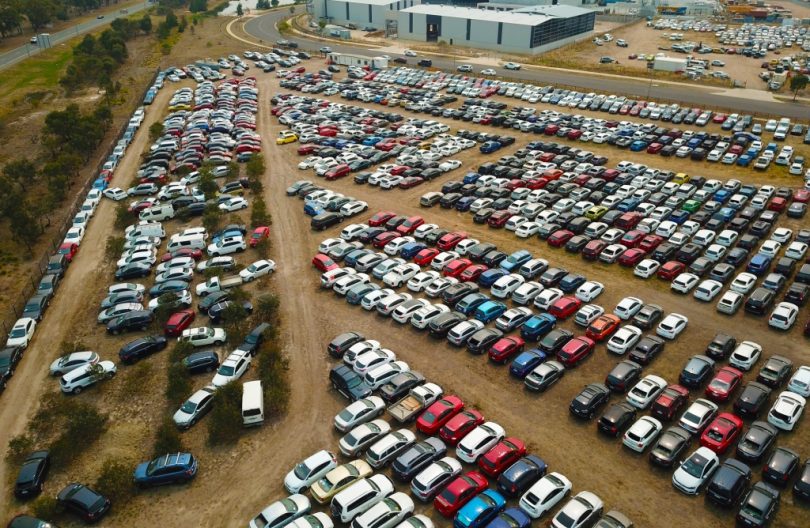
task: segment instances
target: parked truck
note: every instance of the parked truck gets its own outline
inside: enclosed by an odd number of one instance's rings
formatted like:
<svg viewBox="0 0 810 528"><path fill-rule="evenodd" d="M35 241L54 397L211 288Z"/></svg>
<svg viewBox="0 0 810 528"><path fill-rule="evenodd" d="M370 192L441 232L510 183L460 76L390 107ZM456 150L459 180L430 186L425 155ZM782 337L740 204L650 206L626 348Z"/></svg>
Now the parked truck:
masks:
<svg viewBox="0 0 810 528"><path fill-rule="evenodd" d="M688 65L687 59L670 57L656 57L654 61L654 69L660 71L671 71L669 72L685 71Z"/></svg>
<svg viewBox="0 0 810 528"><path fill-rule="evenodd" d="M407 396L392 405L388 407L388 411L398 422L403 423L415 420L418 414L441 397L444 391L439 386L433 383L426 383L426 384L412 388Z"/></svg>
<svg viewBox="0 0 810 528"><path fill-rule="evenodd" d="M388 68L388 59L385 57L374 57L358 55L346 54L332 52L327 54L327 59L330 64L341 65L349 67L353 66L375 70L384 69Z"/></svg>
<svg viewBox="0 0 810 528"><path fill-rule="evenodd" d="M239 275L233 275L222 278L214 276L204 283L197 285L196 290L197 295L202 296L240 286L243 284L243 278Z"/></svg>

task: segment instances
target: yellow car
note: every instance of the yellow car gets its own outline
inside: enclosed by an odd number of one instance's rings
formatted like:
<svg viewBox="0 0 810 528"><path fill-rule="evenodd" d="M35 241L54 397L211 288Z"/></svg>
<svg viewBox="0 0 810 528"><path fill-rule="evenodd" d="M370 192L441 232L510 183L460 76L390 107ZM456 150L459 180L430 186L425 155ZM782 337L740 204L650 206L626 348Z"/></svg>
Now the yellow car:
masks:
<svg viewBox="0 0 810 528"><path fill-rule="evenodd" d="M597 205L592 207L585 212L585 217L593 221L597 221L608 212L608 207Z"/></svg>
<svg viewBox="0 0 810 528"><path fill-rule="evenodd" d="M680 185L680 184L684 184L689 182L690 181L690 177L688 174L684 173L677 173L674 177L672 181Z"/></svg>
<svg viewBox="0 0 810 528"><path fill-rule="evenodd" d="M277 145L280 145L294 142L298 140L298 135L291 131L285 131L280 133L280 134L276 141Z"/></svg>
<svg viewBox="0 0 810 528"><path fill-rule="evenodd" d="M350 485L362 479L371 475L373 471L371 467L365 460L357 459L337 467L328 472L324 477L311 486L311 491L312 495L315 500L322 504L327 502L336 494Z"/></svg>

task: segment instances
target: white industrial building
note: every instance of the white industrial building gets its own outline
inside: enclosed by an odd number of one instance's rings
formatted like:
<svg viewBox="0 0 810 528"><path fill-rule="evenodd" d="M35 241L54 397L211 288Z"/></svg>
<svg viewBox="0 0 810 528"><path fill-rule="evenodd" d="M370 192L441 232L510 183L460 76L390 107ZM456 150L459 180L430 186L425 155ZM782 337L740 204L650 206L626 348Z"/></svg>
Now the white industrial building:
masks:
<svg viewBox="0 0 810 528"><path fill-rule="evenodd" d="M353 26L360 29L372 29L380 30L385 28L388 21L396 20L396 12L402 9L419 5L422 0L311 0L311 15L314 20L323 20L330 24Z"/></svg>
<svg viewBox="0 0 810 528"><path fill-rule="evenodd" d="M510 11L530 7L546 5L561 5L578 6L589 5L596 6L598 0L489 0L477 3L477 8L499 11Z"/></svg>
<svg viewBox="0 0 810 528"><path fill-rule="evenodd" d="M524 7L507 11L494 11L486 9L430 4L422 4L400 10L397 14L399 39L433 42L441 40L451 45L487 49L513 53L538 54L588 37L593 31L596 12L586 8L563 5L547 5Z"/></svg>

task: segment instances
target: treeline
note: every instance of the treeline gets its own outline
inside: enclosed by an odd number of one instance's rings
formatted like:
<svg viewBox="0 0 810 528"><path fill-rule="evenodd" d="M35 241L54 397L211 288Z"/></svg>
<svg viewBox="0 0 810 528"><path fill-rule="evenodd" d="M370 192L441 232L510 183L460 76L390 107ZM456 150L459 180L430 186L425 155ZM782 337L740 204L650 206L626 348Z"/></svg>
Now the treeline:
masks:
<svg viewBox="0 0 810 528"><path fill-rule="evenodd" d="M81 15L92 9L118 4L120 0L0 0L0 38L21 33L24 21L28 22L32 28L36 31L57 20L67 20L72 16Z"/></svg>

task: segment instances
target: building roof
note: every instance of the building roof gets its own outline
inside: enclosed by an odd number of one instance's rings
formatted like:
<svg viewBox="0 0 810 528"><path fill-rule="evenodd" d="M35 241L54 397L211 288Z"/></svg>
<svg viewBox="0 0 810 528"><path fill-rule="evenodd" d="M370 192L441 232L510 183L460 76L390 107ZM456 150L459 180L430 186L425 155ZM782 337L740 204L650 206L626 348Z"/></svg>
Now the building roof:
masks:
<svg viewBox="0 0 810 528"><path fill-rule="evenodd" d="M337 0L345 3L352 4L369 5L382 6L386 6L392 4L396 4L397 0ZM333 1L331 0L325 0L328 1Z"/></svg>
<svg viewBox="0 0 810 528"><path fill-rule="evenodd" d="M484 9L436 4L421 4L401 10L401 12L406 13L441 16L490 22L498 22L515 25L530 26L535 26L553 18L567 18L591 12L591 10L570 6L557 5L549 6L536 6L510 11L496 11Z"/></svg>

